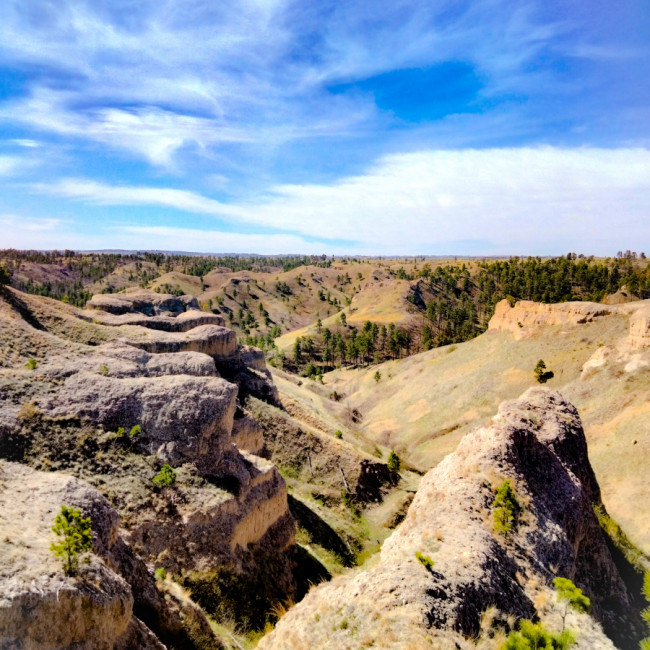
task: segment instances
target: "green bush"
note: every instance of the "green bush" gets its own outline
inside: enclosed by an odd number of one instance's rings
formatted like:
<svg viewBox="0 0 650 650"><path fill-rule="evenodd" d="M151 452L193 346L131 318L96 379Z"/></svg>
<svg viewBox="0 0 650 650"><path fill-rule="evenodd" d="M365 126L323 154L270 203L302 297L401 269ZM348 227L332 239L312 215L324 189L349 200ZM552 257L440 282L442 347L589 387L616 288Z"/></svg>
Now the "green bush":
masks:
<svg viewBox="0 0 650 650"><path fill-rule="evenodd" d="M82 518L81 511L77 508L62 505L61 512L57 515L52 531L60 538L59 542L52 543L50 549L55 556L63 558L63 570L68 575L74 575L78 569L79 557L82 553L92 550L92 531L90 518Z"/></svg>
<svg viewBox="0 0 650 650"><path fill-rule="evenodd" d="M493 518L495 531L502 534L507 538L508 534L515 524L519 506L509 481L505 480L498 489L493 504Z"/></svg>
<svg viewBox="0 0 650 650"><path fill-rule="evenodd" d="M176 473L174 469L168 464L164 464L158 474L152 479L154 484L159 488L163 488L171 486L175 481L176 477Z"/></svg>
<svg viewBox="0 0 650 650"><path fill-rule="evenodd" d="M26 368L31 370L35 370L38 364L38 363L34 358L30 358L25 365Z"/></svg>
<svg viewBox="0 0 650 650"><path fill-rule="evenodd" d="M141 434L141 429L140 425L134 425L131 429L129 436L132 440Z"/></svg>
<svg viewBox="0 0 650 650"><path fill-rule="evenodd" d="M644 576L643 587L642 592L647 602L650 602L650 571L645 571ZM650 606L642 610L642 617L650 629ZM650 635L641 641L640 650L650 650Z"/></svg>
<svg viewBox="0 0 650 650"><path fill-rule="evenodd" d="M427 570L431 570L434 565L433 559L429 556L423 554L419 551L416 551L415 555L418 560Z"/></svg>
<svg viewBox="0 0 650 650"><path fill-rule="evenodd" d="M554 578L553 584L556 590L558 601L564 604L564 609L562 615L562 632L564 630L566 614L569 607L578 612L588 612L591 606L591 600L569 579L561 577Z"/></svg>
<svg viewBox="0 0 650 650"><path fill-rule="evenodd" d="M541 358L537 363L534 369L534 375L538 383L546 383L549 379L553 378L554 374L552 371L547 371L545 362Z"/></svg>
<svg viewBox="0 0 650 650"><path fill-rule="evenodd" d="M388 469L392 472L399 472L401 465L401 460L399 456L395 453L392 449L387 460L387 465Z"/></svg>
<svg viewBox="0 0 650 650"><path fill-rule="evenodd" d="M164 580L166 577L166 572L164 568L160 567L155 570L154 574L155 580L159 582Z"/></svg>
<svg viewBox="0 0 650 650"><path fill-rule="evenodd" d="M552 633L545 629L541 623L534 623L528 620L522 619L519 624L519 631L512 631L508 636L501 650L565 650L575 643L575 639L572 633L568 631L564 631L559 634Z"/></svg>
<svg viewBox="0 0 650 650"><path fill-rule="evenodd" d="M342 439L343 435L341 430L337 430L335 433L336 438L338 439Z"/></svg>

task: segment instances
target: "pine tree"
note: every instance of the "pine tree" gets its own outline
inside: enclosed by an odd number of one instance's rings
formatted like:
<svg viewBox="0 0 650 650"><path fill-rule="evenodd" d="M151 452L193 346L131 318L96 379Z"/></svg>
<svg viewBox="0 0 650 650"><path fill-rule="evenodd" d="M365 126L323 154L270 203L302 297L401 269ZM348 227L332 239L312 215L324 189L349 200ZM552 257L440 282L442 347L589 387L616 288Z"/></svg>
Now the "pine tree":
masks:
<svg viewBox="0 0 650 650"><path fill-rule="evenodd" d="M519 506L509 481L505 480L498 489L493 504L494 510L493 515L495 531L502 534L507 538L508 534L514 525L516 516Z"/></svg>
<svg viewBox="0 0 650 650"><path fill-rule="evenodd" d="M78 569L79 557L82 553L92 551L92 531L90 518L82 518L80 509L63 505L61 511L57 516L52 530L62 541L53 543L50 548L56 557L63 557L63 570L68 575L74 575Z"/></svg>
<svg viewBox="0 0 650 650"><path fill-rule="evenodd" d="M564 610L562 616L562 631L564 631L565 620L568 608L570 607L576 611L581 612L588 612L591 606L591 600L569 579L561 577L554 578L553 584L557 592L557 597L559 602L564 603Z"/></svg>

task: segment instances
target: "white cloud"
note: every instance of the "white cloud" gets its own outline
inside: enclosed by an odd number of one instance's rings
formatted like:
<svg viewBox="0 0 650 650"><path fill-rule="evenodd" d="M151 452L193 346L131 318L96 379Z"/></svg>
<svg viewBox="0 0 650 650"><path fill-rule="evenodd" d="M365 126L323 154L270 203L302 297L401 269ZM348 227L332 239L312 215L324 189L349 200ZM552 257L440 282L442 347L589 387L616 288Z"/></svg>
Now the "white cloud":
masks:
<svg viewBox="0 0 650 650"><path fill-rule="evenodd" d="M51 184L34 184L34 188L40 191L58 196L100 205L112 205L131 206L144 205L168 207L187 212L217 216L242 216L242 211L235 206L225 204L189 191L165 188L122 186L111 186L83 179L66 179L57 183Z"/></svg>
<svg viewBox="0 0 650 650"><path fill-rule="evenodd" d="M149 248L163 250L175 250L226 253L230 252L266 254L298 253L313 254L330 253L329 248L321 243L307 242L298 236L279 234L247 234L184 228L164 227L127 226L122 228L117 228L115 233L111 238L122 242L129 248Z"/></svg>
<svg viewBox="0 0 650 650"><path fill-rule="evenodd" d="M270 227L324 240L350 240L369 253L451 253L473 247L475 253L557 253L569 249L604 254L650 239L650 151L643 149L561 149L546 147L534 148L444 151L427 151L383 157L363 175L347 177L332 185L282 185L253 203L225 204L185 190L138 187L113 187L87 181L70 180L38 188L65 197L107 205L146 205L171 207L187 212L212 215L233 221Z"/></svg>
<svg viewBox="0 0 650 650"><path fill-rule="evenodd" d="M19 158L10 156L0 156L0 176L8 176L13 174L17 172L19 168L23 165L23 161Z"/></svg>
<svg viewBox="0 0 650 650"><path fill-rule="evenodd" d="M41 146L39 142L31 139L17 138L19 139L14 139L10 140L11 143L22 147L29 148L37 148Z"/></svg>
<svg viewBox="0 0 650 650"><path fill-rule="evenodd" d="M25 217L13 214L0 215L0 226L3 232L2 247L45 250L70 248L80 250L125 249L129 250L144 249L228 253L255 253L266 254L299 252L316 254L329 253L329 249L321 244L307 242L298 236L279 234L246 234L208 230L159 226L98 225L91 234L79 232L78 227L72 222L55 219Z"/></svg>
<svg viewBox="0 0 650 650"><path fill-rule="evenodd" d="M520 3L515 9L505 0L472 3L459 9L454 3L396 2L381 0L372 3L336 3L326 8L317 3L299 3L277 0L206 3L198 0L175 3L142 2L130 7L127 17L120 3L59 3L55 8L22 0L5 1L0 31L5 60L44 71L28 80L29 92L3 103L0 119L44 131L87 139L141 157L158 166L172 167L178 152L188 146L200 151L231 143L264 149L297 139L347 134L384 125L389 116L380 117L369 95L350 97L327 93L326 84L360 79L392 70L433 65L447 61L464 61L478 68L487 95L527 83L529 88L540 76L527 65L564 28L540 19L533 2ZM545 78L545 93L550 92L552 79Z"/></svg>

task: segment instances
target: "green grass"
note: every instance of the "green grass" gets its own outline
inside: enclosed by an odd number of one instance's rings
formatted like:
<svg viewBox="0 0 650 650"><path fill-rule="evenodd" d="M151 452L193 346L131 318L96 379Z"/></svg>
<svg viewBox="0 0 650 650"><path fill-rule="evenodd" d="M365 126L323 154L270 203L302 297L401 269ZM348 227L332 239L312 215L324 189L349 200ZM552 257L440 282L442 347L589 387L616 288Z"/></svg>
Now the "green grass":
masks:
<svg viewBox="0 0 650 650"><path fill-rule="evenodd" d="M594 504L594 511L601 527L614 544L623 554L629 563L642 573L650 570L650 558L640 549L630 541L626 534L614 519L602 510L600 506Z"/></svg>

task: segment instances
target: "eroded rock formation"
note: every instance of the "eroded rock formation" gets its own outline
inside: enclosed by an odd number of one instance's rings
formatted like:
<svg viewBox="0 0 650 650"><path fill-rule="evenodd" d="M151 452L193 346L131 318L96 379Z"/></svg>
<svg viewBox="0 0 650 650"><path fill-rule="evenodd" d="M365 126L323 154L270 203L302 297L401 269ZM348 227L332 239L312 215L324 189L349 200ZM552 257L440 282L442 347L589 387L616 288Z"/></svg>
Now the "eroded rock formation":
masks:
<svg viewBox="0 0 650 650"><path fill-rule="evenodd" d="M425 476L403 522L383 545L378 562L369 568L318 587L282 619L273 633L261 641L260 649L388 647L395 648L475 648L473 639L508 629L508 617L540 619L551 629L561 629L561 611L551 584L554 576L570 577L592 599L592 615L569 613L566 624L577 631L578 648L632 648L642 634L631 598L613 560L592 507L602 506L598 484L590 467L583 430L576 409L555 392L534 387L517 400L503 403L492 423L466 435L456 451ZM495 531L491 509L496 489L505 479L511 482L522 511L508 537ZM492 627L487 630L482 614L492 607Z"/></svg>
<svg viewBox="0 0 650 650"><path fill-rule="evenodd" d="M601 304L583 301L550 304L521 300L512 305L505 299L497 304L494 314L489 323L488 330L495 331L508 331L518 340L533 335L540 326L553 325L572 327L591 322L600 317L612 314L618 314L629 317L630 330L629 345L636 348L648 346L650 339L650 300L638 301L619 304Z"/></svg>
<svg viewBox="0 0 650 650"><path fill-rule="evenodd" d="M122 296L95 297L90 305L97 310L92 321L84 311L65 309L63 331L72 331L80 320L87 327L107 327L117 335L109 342L93 347L76 344L16 317L15 311L0 312L9 327L19 326L45 350L37 367L28 372L5 370L0 415L0 448L4 457L42 468L62 470L85 478L114 502L123 522L99 492L74 479L56 474L43 475L16 464L5 466L17 486L19 476L43 486L43 498L35 505L33 529L45 541L61 504L78 505L91 514L96 535L96 556L91 563L94 591L72 583L57 569L46 542L38 546L39 561L25 555L24 566L13 571L17 586L0 605L0 635L17 640L15 648L78 647L158 647L172 639L171 647L194 647L192 641L178 644L168 626L158 620L173 617L160 605L151 571L157 567L198 579L224 567L232 574L274 571L272 579L288 599L293 594L292 553L296 526L288 508L285 482L273 464L244 450L262 451L261 429L239 401L243 393L259 391L273 397L274 390L262 356L247 348L241 355L234 334L198 310L191 299L140 292ZM52 646L46 639L46 621L53 616L62 621L81 616L86 611L86 619L64 626ZM157 487L152 480L164 462L176 468L177 480L165 487ZM35 617L21 623L19 612L27 606ZM157 624L144 623L137 613L142 608ZM273 568L263 563L268 554L274 556ZM192 627L202 627L200 612ZM25 572L33 559L34 576ZM183 619L193 618L193 612L183 611Z"/></svg>
<svg viewBox="0 0 650 650"><path fill-rule="evenodd" d="M162 638L170 647L193 646L184 628L182 618L192 618L206 640L212 637L208 622L198 608L184 609L159 593L147 568L124 541L120 532L118 515L102 495L83 482L65 474L37 472L23 465L0 461L0 524L3 534L0 544L0 646L4 649L49 649L70 648L107 650L136 648L146 650L163 650ZM83 556L76 576L68 576L62 571L61 562L50 552L50 544L56 540L51 527L63 504L79 508L83 516L91 518L93 534L93 551Z"/></svg>

